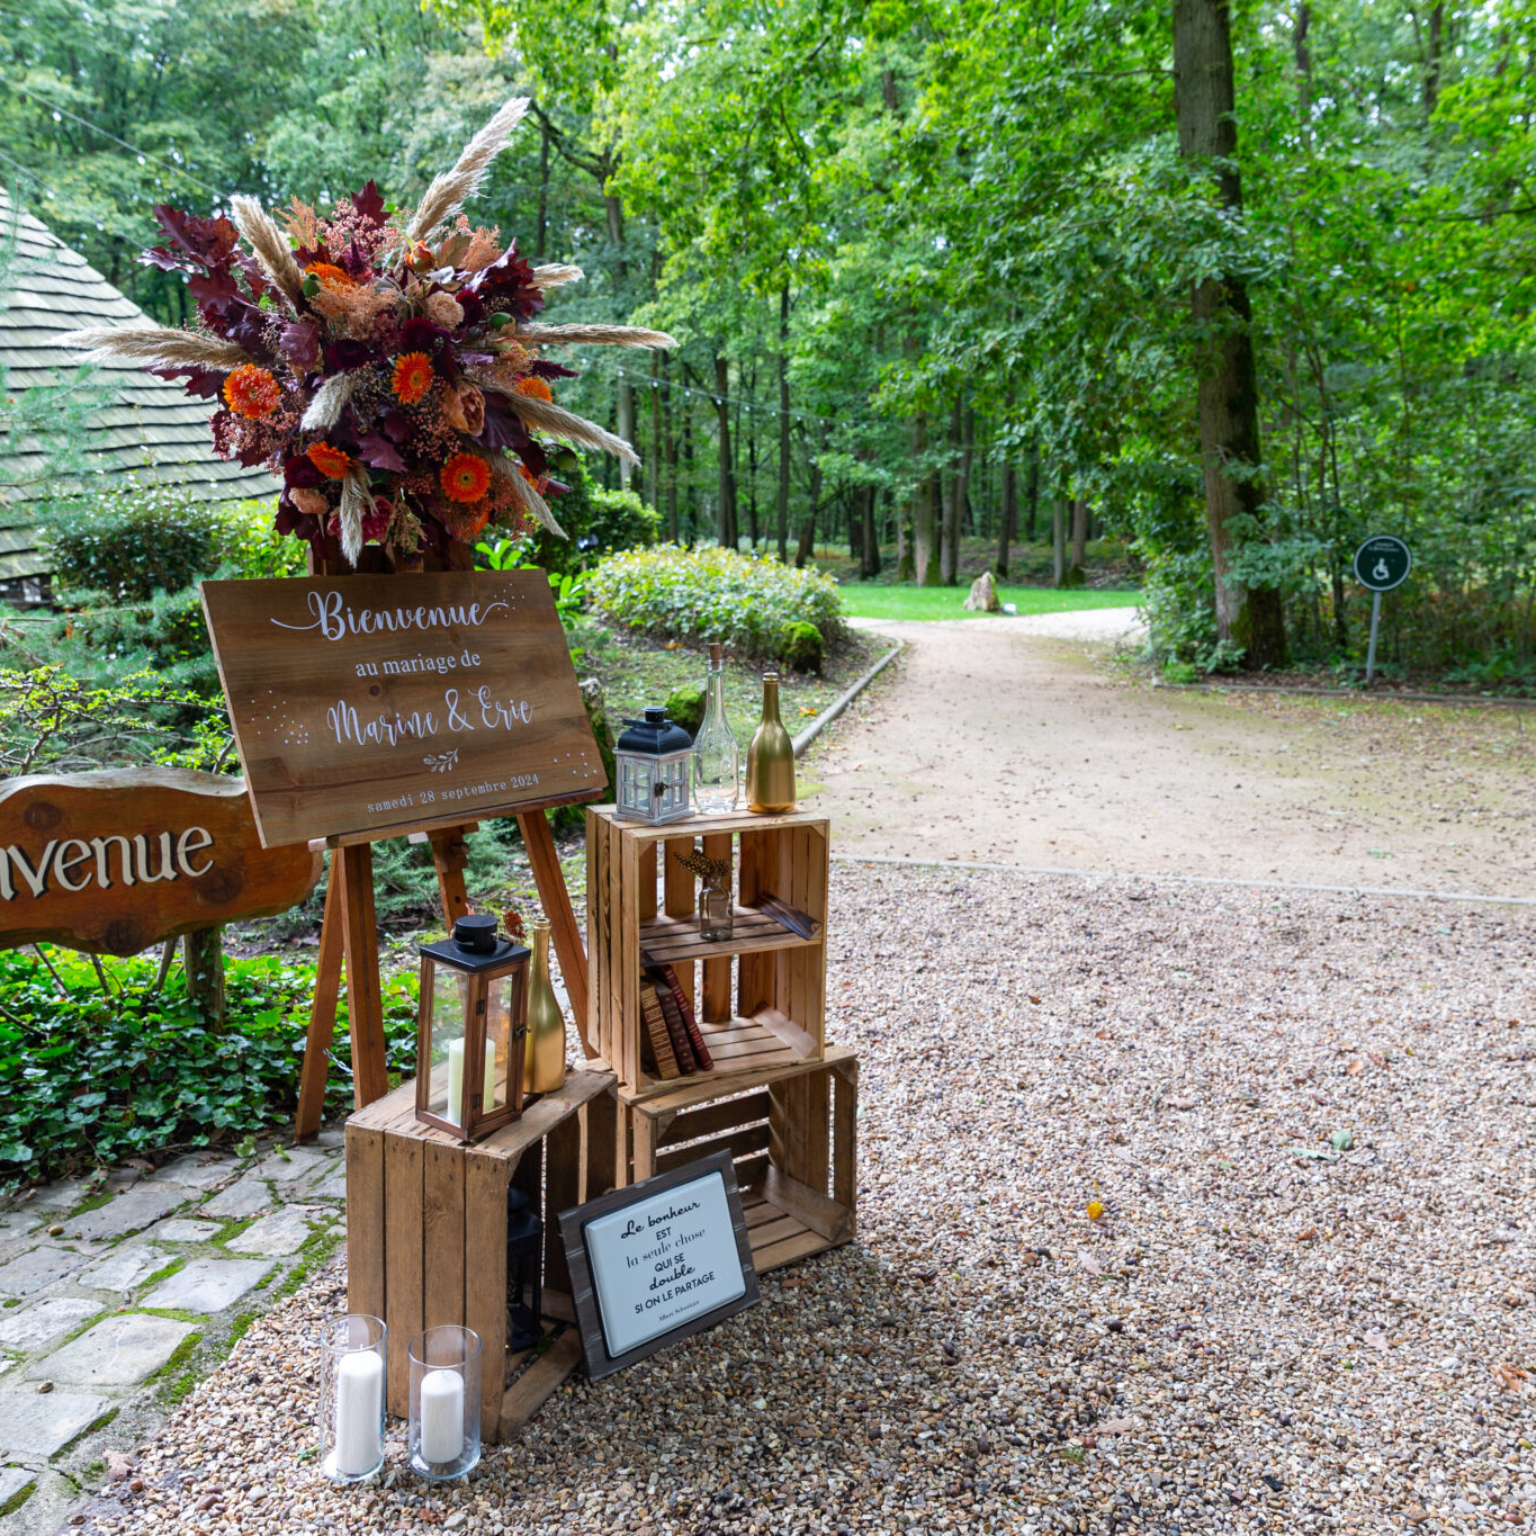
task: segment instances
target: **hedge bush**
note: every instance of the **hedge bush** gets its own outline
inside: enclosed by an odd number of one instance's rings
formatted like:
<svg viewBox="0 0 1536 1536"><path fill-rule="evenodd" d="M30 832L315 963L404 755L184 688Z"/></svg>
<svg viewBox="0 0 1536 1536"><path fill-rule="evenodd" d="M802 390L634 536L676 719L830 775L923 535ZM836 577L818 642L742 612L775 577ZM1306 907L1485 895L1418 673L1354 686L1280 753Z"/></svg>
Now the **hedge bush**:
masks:
<svg viewBox="0 0 1536 1536"><path fill-rule="evenodd" d="M219 562L220 531L216 511L207 504L189 501L183 489L150 484L131 483L97 491L88 497L56 505L45 514L40 527L41 541L53 572L55 587L107 593L115 603L145 602L157 591L175 593L189 587L199 578L211 575Z"/></svg>
<svg viewBox="0 0 1536 1536"><path fill-rule="evenodd" d="M744 555L716 546L700 546L690 550L663 544L655 548L622 552L605 558L588 578L589 599L595 608L614 623L659 638L691 643L722 641L740 654L782 659L788 627L801 623L812 625L825 641L842 632L841 603L835 583L826 575Z"/></svg>
<svg viewBox="0 0 1536 1536"><path fill-rule="evenodd" d="M185 993L183 974L175 967L160 993L152 989L158 966L154 955L102 962L108 993L87 956L51 948L52 972L33 951L0 951L0 988L6 1000L0 1019L0 1192L9 1186L71 1175L158 1149L228 1144L292 1116L314 982L314 967L267 957L226 960L228 1021L222 1032L210 1029ZM384 982L387 1065L393 1081L415 1070L415 977L407 973ZM351 1088L344 1073L332 1073L328 1084L327 1107L338 1112L350 1104ZM342 1037L345 993L339 1005L337 1060L350 1062L350 1039Z"/></svg>

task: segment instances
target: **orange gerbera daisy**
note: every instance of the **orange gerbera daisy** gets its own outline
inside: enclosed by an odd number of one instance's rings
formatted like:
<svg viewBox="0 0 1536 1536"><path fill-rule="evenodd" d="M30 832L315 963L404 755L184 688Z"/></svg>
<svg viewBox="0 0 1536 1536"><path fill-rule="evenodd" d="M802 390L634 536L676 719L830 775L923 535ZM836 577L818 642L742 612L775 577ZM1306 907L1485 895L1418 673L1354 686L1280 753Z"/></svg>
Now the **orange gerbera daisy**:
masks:
<svg viewBox="0 0 1536 1536"><path fill-rule="evenodd" d="M317 469L329 478L342 479L351 467L353 462L351 458L345 451L325 442L317 442L308 449L308 456Z"/></svg>
<svg viewBox="0 0 1536 1536"><path fill-rule="evenodd" d="M344 291L357 287L356 281L341 267L329 263L315 262L305 266L305 273L315 277L325 288L338 291Z"/></svg>
<svg viewBox="0 0 1536 1536"><path fill-rule="evenodd" d="M412 352L401 355L396 361L391 381L393 392L404 405L412 405L420 401L430 390L433 382L433 371L430 358L424 352Z"/></svg>
<svg viewBox="0 0 1536 1536"><path fill-rule="evenodd" d="M552 393L548 384L542 379L530 374L518 380L515 386L515 392L521 395L538 399L552 403Z"/></svg>
<svg viewBox="0 0 1536 1536"><path fill-rule="evenodd" d="M281 403L281 391L277 380L271 372L253 364L244 364L235 368L228 376L223 387L223 396L230 410L240 416L253 420L261 420L272 414Z"/></svg>
<svg viewBox="0 0 1536 1536"><path fill-rule="evenodd" d="M471 453L461 452L450 457L440 469L440 482L446 495L455 502L468 503L479 501L489 488L491 479L490 469L483 459Z"/></svg>

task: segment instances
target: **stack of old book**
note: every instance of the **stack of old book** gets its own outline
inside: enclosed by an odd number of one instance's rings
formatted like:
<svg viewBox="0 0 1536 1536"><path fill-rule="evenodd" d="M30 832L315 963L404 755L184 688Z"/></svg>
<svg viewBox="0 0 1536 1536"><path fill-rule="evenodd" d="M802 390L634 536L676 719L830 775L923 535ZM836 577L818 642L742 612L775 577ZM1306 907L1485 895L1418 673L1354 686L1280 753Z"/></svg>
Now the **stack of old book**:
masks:
<svg viewBox="0 0 1536 1536"><path fill-rule="evenodd" d="M671 965L650 965L642 969L640 1001L644 1027L641 1038L641 1057L644 1070L659 1078L672 1079L711 1070L713 1062L697 1022L691 1003Z"/></svg>

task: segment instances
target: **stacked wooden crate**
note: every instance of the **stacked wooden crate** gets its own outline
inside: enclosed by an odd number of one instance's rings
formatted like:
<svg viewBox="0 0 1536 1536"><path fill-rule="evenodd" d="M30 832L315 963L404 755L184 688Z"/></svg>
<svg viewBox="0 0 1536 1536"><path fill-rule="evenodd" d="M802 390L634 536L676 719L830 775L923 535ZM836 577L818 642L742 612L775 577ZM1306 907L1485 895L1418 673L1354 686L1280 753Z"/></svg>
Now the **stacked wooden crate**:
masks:
<svg viewBox="0 0 1536 1536"><path fill-rule="evenodd" d="M857 1059L853 1052L828 1047L825 1037L825 950L829 864L829 822L811 814L701 816L659 828L620 820L609 806L587 809L589 1037L619 1078L617 1185L640 1180L727 1147L734 1154L759 1272L852 1239L855 1221ZM663 1080L643 1065L640 990L645 965L670 965L688 998L714 1064L709 1070ZM696 851L731 863L736 911L730 940L700 939L695 877L675 856ZM810 920L810 937L794 931L757 905L771 897Z"/></svg>

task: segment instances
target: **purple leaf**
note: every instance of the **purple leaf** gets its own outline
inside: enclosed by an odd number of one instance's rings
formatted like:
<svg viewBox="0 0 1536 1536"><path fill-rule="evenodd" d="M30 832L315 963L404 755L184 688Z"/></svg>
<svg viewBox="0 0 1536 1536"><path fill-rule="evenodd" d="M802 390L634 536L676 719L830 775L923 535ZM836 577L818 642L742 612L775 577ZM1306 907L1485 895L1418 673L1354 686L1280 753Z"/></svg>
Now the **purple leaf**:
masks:
<svg viewBox="0 0 1536 1536"><path fill-rule="evenodd" d="M283 475L286 486L291 489L298 488L311 488L320 485L325 478L306 454L296 454L285 461L283 465Z"/></svg>
<svg viewBox="0 0 1536 1536"><path fill-rule="evenodd" d="M387 438L379 434L369 433L359 437L358 456L372 467L397 473L405 473L407 468L406 462Z"/></svg>
<svg viewBox="0 0 1536 1536"><path fill-rule="evenodd" d="M296 372L310 371L318 367L320 362L320 326L312 319L302 319L285 324L280 332L279 345L282 352Z"/></svg>
<svg viewBox="0 0 1536 1536"><path fill-rule="evenodd" d="M374 181L370 179L361 190L353 195L351 200L354 207L362 219L375 227L383 225L387 217L384 200Z"/></svg>
<svg viewBox="0 0 1536 1536"><path fill-rule="evenodd" d="M395 443L404 443L411 436L413 428L410 418L403 410L391 409L384 413L381 422L383 433Z"/></svg>
<svg viewBox="0 0 1536 1536"><path fill-rule="evenodd" d="M540 359L533 362L530 371L534 376L546 379L573 378L578 376L576 371L554 362Z"/></svg>
<svg viewBox="0 0 1536 1536"><path fill-rule="evenodd" d="M351 371L363 366L373 360L373 352L364 342L344 338L330 344L325 351L326 365L328 372Z"/></svg>
<svg viewBox="0 0 1536 1536"><path fill-rule="evenodd" d="M153 375L169 380L183 379L183 387L186 392L196 398L218 399L227 373L190 365L178 367L156 367L145 370Z"/></svg>

